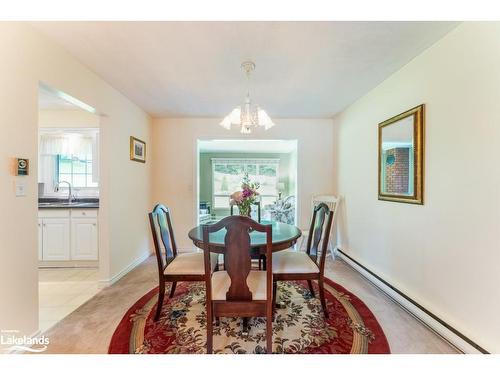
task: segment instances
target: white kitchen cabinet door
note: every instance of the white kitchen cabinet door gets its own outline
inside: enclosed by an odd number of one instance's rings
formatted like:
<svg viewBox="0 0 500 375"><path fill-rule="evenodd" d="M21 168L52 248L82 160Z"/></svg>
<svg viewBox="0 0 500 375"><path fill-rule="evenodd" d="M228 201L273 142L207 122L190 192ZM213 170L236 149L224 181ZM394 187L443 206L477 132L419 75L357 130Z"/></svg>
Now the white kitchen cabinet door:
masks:
<svg viewBox="0 0 500 375"><path fill-rule="evenodd" d="M42 220L42 226L43 232L42 236L43 250L43 261L51 261L70 260L70 223L69 219L63 218L46 218Z"/></svg>
<svg viewBox="0 0 500 375"><path fill-rule="evenodd" d="M97 218L72 218L71 239L71 256L72 260L98 260L98 241Z"/></svg>
<svg viewBox="0 0 500 375"><path fill-rule="evenodd" d="M43 222L40 218L38 221L38 259L39 261L43 260Z"/></svg>

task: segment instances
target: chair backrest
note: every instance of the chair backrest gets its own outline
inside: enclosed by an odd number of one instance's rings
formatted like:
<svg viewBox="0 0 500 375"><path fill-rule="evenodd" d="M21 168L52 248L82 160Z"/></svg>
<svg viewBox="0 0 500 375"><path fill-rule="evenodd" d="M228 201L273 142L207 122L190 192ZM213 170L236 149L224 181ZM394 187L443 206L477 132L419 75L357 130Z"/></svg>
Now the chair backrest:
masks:
<svg viewBox="0 0 500 375"><path fill-rule="evenodd" d="M324 203L328 206L331 211L335 211L339 202L339 198L333 195L317 195L312 197L312 207L314 207L318 204L320 203Z"/></svg>
<svg viewBox="0 0 500 375"><path fill-rule="evenodd" d="M157 204L154 208L152 212L148 213L155 251L157 259L159 271L162 276L166 267L177 255L177 250L172 225L169 208L168 208L162 204Z"/></svg>
<svg viewBox="0 0 500 375"><path fill-rule="evenodd" d="M317 195L312 197L312 207L314 207L320 203L325 203L329 207L330 211L333 211L333 223L332 227L334 236L333 240L336 241L337 239L335 235L336 234L336 230L335 226L337 225L337 218L339 210L340 205L342 200L342 196L326 195ZM336 247L336 242L333 244L331 243L332 246Z"/></svg>
<svg viewBox="0 0 500 375"><path fill-rule="evenodd" d="M210 233L216 232L224 228L226 229L224 255L224 266L231 280L231 284L226 294L226 301L252 301L252 294L247 283L247 278L251 269L251 263L250 246L251 242L250 235L250 231L265 232L266 236L266 249L267 295L270 296L272 292L272 224L263 225L247 217L241 216L229 216L212 225L203 225L203 239L207 295L207 299L211 301L211 280L210 249Z"/></svg>
<svg viewBox="0 0 500 375"><path fill-rule="evenodd" d="M252 206L253 207L257 207L257 220L260 224L261 220L261 203L260 201L256 201ZM236 205L230 205L230 215L233 216L234 214L234 206Z"/></svg>
<svg viewBox="0 0 500 375"><path fill-rule="evenodd" d="M329 237L331 230L333 218L333 211L328 207L326 203L319 203L314 208L309 233L306 252L315 262L319 267L321 272L323 272L328 247Z"/></svg>

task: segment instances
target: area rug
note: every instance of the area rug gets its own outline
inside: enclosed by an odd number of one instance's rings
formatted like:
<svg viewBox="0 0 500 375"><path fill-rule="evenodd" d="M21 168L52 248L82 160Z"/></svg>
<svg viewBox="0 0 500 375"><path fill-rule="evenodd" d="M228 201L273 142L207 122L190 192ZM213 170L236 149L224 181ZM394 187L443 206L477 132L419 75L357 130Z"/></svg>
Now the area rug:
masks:
<svg viewBox="0 0 500 375"><path fill-rule="evenodd" d="M279 282L277 298L282 306L276 312L273 324L273 353L307 354L312 353L337 354L390 353L389 345L382 329L373 314L361 300L338 284L326 278L326 295L329 319L324 319L320 301L312 296L305 282ZM206 354L206 331L205 292L204 283L184 283L178 284L174 297L168 300L168 289L159 322L152 321L156 310L158 288L153 289L136 302L127 312L113 334L109 348L109 353L118 354ZM214 327L214 353L231 353L236 354L265 352L265 318L250 318L248 337L242 336L242 318L221 318L219 324Z"/></svg>

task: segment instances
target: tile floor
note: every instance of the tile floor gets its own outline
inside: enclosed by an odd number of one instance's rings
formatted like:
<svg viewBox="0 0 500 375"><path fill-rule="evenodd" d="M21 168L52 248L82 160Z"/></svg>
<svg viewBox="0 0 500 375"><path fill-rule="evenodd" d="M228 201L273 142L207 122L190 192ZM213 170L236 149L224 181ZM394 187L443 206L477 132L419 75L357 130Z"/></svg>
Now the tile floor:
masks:
<svg viewBox="0 0 500 375"><path fill-rule="evenodd" d="M98 269L92 268L43 268L39 270L39 329L43 332L57 323L99 292L98 281Z"/></svg>

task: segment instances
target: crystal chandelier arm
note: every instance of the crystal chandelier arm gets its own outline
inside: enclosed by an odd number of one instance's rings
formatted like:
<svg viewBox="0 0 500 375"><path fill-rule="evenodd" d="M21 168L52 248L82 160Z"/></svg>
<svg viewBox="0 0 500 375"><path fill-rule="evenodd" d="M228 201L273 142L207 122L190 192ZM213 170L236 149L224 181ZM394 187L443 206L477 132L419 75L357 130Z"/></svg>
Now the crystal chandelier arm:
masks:
<svg viewBox="0 0 500 375"><path fill-rule="evenodd" d="M275 124L264 110L259 108L258 112L259 126L262 126L267 130L274 126Z"/></svg>
<svg viewBox="0 0 500 375"><path fill-rule="evenodd" d="M241 64L242 69L245 71L247 78L247 94L244 102L242 106L235 109L221 121L220 125L229 130L232 125L241 125L241 133L246 134L251 134L252 129L260 126L265 128L266 131L275 125L271 119L264 110L253 104L252 103L250 97L250 74L255 68L255 64L251 61L246 61Z"/></svg>
<svg viewBox="0 0 500 375"><path fill-rule="evenodd" d="M229 130L231 129L231 120L230 115L228 115L220 122L220 126L221 126L226 129Z"/></svg>
<svg viewBox="0 0 500 375"><path fill-rule="evenodd" d="M234 109L233 109L230 114L225 117L220 123L220 125L226 129L230 130L231 129L231 125L238 124L240 123L241 109L242 108L238 107Z"/></svg>

